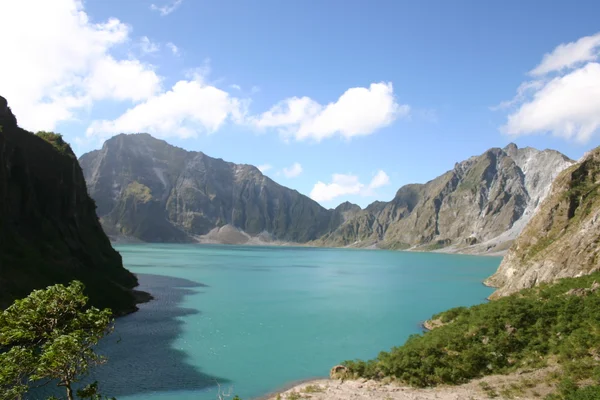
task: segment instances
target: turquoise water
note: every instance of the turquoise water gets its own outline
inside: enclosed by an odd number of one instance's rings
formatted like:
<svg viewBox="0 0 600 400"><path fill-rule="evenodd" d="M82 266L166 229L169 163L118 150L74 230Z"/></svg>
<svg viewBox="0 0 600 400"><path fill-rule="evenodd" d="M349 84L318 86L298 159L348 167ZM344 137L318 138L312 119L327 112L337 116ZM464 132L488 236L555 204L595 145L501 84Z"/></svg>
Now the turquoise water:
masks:
<svg viewBox="0 0 600 400"><path fill-rule="evenodd" d="M216 399L216 381L224 388L233 387L233 391L244 399L262 396L294 381L327 375L332 366L346 359L375 357L380 351L402 343L411 334L421 332L420 323L433 314L451 307L484 302L491 291L480 283L499 266L500 258L368 250L190 245L143 245L118 245L126 267L139 275L142 289L150 291L157 299L140 307L140 311L117 321L115 333L104 342L100 351L109 357L109 363L98 368L92 378L100 380L104 394L124 399Z"/></svg>

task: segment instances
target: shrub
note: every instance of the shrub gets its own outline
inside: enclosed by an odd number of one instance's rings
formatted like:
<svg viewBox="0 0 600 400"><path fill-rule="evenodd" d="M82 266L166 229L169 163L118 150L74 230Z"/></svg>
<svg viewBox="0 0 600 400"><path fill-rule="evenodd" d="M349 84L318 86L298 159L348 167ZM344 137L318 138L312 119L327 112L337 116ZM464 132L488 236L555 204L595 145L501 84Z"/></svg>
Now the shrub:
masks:
<svg viewBox="0 0 600 400"><path fill-rule="evenodd" d="M55 132L38 131L35 135L43 139L54 146L60 153L65 155L74 156L70 146L67 142L65 142L61 134L53 133Z"/></svg>

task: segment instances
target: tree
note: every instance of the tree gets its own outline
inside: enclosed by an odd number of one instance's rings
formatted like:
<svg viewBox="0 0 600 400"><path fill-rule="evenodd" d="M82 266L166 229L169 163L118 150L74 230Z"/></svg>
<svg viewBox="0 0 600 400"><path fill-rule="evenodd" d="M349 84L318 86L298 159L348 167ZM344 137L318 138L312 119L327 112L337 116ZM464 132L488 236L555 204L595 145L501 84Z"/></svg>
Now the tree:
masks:
<svg viewBox="0 0 600 400"><path fill-rule="evenodd" d="M112 312L108 309L100 310L93 307L87 307L87 297L83 294L84 286L81 282L74 281L68 286L58 284L45 289L32 292L27 298L17 301L0 314L0 400L9 400L20 399L32 382L39 381L45 383L56 381L58 386L65 388L68 400L75 399L73 384L88 372L91 366L104 363L105 359L94 352L94 347L100 339L112 331L113 325Z"/></svg>

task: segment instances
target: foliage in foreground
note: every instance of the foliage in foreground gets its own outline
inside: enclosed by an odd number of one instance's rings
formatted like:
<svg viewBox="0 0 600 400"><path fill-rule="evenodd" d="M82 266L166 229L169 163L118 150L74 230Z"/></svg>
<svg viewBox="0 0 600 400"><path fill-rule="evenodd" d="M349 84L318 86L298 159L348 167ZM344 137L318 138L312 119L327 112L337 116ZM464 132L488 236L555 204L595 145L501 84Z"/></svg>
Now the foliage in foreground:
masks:
<svg viewBox="0 0 600 400"><path fill-rule="evenodd" d="M508 373L523 368L535 369L544 366L551 357L560 364L566 377L575 381L589 379L600 385L600 289L590 290L595 281L600 282L600 272L585 277L565 279L551 285L545 285L488 303L468 308L456 308L434 316L447 324L424 334L411 336L403 346L394 348L388 352L381 352L376 359L367 361L347 361L343 363L353 376L377 379L392 377L410 385L422 387L444 384L459 384L484 375ZM572 400L587 399L588 390L593 399L599 389L593 387L564 393L559 398Z"/></svg>
<svg viewBox="0 0 600 400"><path fill-rule="evenodd" d="M51 286L44 290L33 291L26 299L18 300L0 314L0 400L8 400L21 399L32 384L55 382L57 386L64 387L69 400L74 399L73 386L88 370L91 366L104 362L103 358L95 353L93 348L101 338L111 331L113 320L109 309L100 310L93 307L87 308L87 298L83 293L84 287L81 282L75 281L68 286L60 285ZM100 399L95 383L77 391L80 398Z"/></svg>

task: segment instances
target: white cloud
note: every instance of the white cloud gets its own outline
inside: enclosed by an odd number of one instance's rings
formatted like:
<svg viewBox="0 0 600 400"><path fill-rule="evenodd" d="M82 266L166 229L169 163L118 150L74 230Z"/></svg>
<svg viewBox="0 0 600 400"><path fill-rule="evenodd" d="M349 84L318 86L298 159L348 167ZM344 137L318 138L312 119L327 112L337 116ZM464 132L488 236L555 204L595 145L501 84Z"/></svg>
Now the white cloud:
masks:
<svg viewBox="0 0 600 400"><path fill-rule="evenodd" d="M341 196L351 195L370 196L375 195L374 189L390 184L389 176L383 171L379 170L368 185L361 183L357 175L343 174L332 174L332 183L326 183L319 181L315 184L310 194L311 199L320 202L327 202Z"/></svg>
<svg viewBox="0 0 600 400"><path fill-rule="evenodd" d="M575 42L560 45L551 53L545 55L542 61L530 74L537 76L536 80L522 83L517 90L517 94L512 100L503 102L494 109L514 107L507 118L507 123L500 128L505 133L516 136L523 135L551 133L556 136L575 140L582 143L588 141L592 136L600 131L600 64L596 61L599 57L600 33L595 35L582 38Z"/></svg>
<svg viewBox="0 0 600 400"><path fill-rule="evenodd" d="M227 92L205 83L199 75L192 80L182 80L176 83L169 91L152 96L145 101L129 109L115 120L94 121L86 131L86 136L97 136L104 137L123 132L146 132L161 137L177 136L183 138L195 137L199 131L210 133L215 132L228 119L238 122L242 121L246 112L247 105L246 101L231 97Z"/></svg>
<svg viewBox="0 0 600 400"><path fill-rule="evenodd" d="M143 53L149 54L157 52L159 50L159 46L151 41L150 40L147 36L143 36L140 40L140 47Z"/></svg>
<svg viewBox="0 0 600 400"><path fill-rule="evenodd" d="M32 130L53 130L58 122L78 118L78 111L90 106L97 100L122 100L139 101L160 90L160 80L152 67L137 60L118 60L111 55L111 51L118 46L124 46L130 39L130 27L115 18L99 22L92 22L84 11L82 2L74 0L47 1L43 0L0 1L0 37L11 39L2 42L2 58L11 62L0 62L0 88L23 127Z"/></svg>
<svg viewBox="0 0 600 400"><path fill-rule="evenodd" d="M369 186L371 189L375 189L389 184L390 183L390 179L388 175L382 170L379 170L375 176L372 180Z"/></svg>
<svg viewBox="0 0 600 400"><path fill-rule="evenodd" d="M257 167L263 174L267 172L268 170L272 169L272 165L268 164L262 164L264 165L260 165Z"/></svg>
<svg viewBox="0 0 600 400"><path fill-rule="evenodd" d="M151 10L159 12L160 16L165 16L170 14L178 8L181 4L183 0L175 0L163 6L158 6L154 4L151 4L150 8Z"/></svg>
<svg viewBox="0 0 600 400"><path fill-rule="evenodd" d="M160 90L161 80L151 67L142 63L137 60L125 60L117 61L109 56L107 56L97 61L84 80L84 86L93 99L103 99L126 100L141 101L152 96Z"/></svg>
<svg viewBox="0 0 600 400"><path fill-rule="evenodd" d="M597 59L600 48L600 32L594 35L583 37L574 42L558 45L551 53L545 54L540 64L529 73L535 76L541 76L551 72L558 71L573 67L581 63L591 61Z"/></svg>
<svg viewBox="0 0 600 400"><path fill-rule="evenodd" d="M355 175L333 174L332 179L332 183L327 184L319 181L315 184L309 196L315 201L322 202L330 201L337 197L352 194L358 194L363 190L364 186Z"/></svg>
<svg viewBox="0 0 600 400"><path fill-rule="evenodd" d="M533 92L542 88L544 84L541 80L536 80L534 81L528 81L521 83L517 89L517 94L513 99L506 101L501 102L500 104L489 108L494 111L505 109L513 106L523 101L527 98L527 95Z"/></svg>
<svg viewBox="0 0 600 400"><path fill-rule="evenodd" d="M241 90L241 87L238 85L236 84L232 84L228 86L231 88L239 91Z"/></svg>
<svg viewBox="0 0 600 400"><path fill-rule="evenodd" d="M411 108L407 105L399 105L395 100L392 83L372 83L369 88L360 87L348 89L336 102L323 106L309 97L297 97L289 98L277 104L268 111L252 119L253 124L260 128L278 128L283 134L292 136L299 140L312 139L318 141L338 134L347 138L364 135L368 135L392 123L396 118L408 115Z"/></svg>
<svg viewBox="0 0 600 400"><path fill-rule="evenodd" d="M510 115L506 124L503 129L507 134L516 135L551 132L555 135L569 139L573 138L580 142L586 142L600 128L600 63L589 63L583 67L563 76L552 79L533 95L532 99L521 105L519 109Z"/></svg>
<svg viewBox="0 0 600 400"><path fill-rule="evenodd" d="M292 166L284 168L282 171L285 177L290 178L294 178L300 175L303 171L301 164L296 162Z"/></svg>
<svg viewBox="0 0 600 400"><path fill-rule="evenodd" d="M177 56L180 55L180 51L178 47L173 43L172 42L168 42L166 45L171 51L173 55Z"/></svg>

